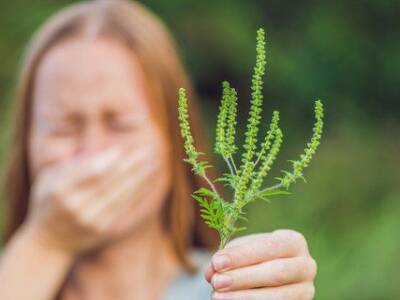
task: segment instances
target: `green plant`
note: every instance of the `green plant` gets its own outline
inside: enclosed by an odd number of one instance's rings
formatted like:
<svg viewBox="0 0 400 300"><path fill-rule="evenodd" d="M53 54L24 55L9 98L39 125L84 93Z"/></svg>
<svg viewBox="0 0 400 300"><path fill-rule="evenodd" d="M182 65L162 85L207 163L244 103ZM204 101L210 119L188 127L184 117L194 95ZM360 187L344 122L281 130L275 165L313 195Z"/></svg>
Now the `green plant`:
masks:
<svg viewBox="0 0 400 300"><path fill-rule="evenodd" d="M220 238L220 249L224 248L234 234L246 228L236 226L239 220L248 221L245 217L244 207L251 202L257 200L269 201L270 196L288 194L289 187L299 179L304 179L303 170L308 166L320 143L323 126L323 106L320 100L315 102L315 122L311 139L298 160L291 160L292 171L282 171L283 176L277 179L277 184L267 187L262 186L279 152L283 139L283 134L279 126L279 112L274 110L270 125L261 144L257 146L258 135L263 99L263 77L265 73L266 58L265 51L265 32L260 28L257 32L256 63L252 80L252 97L240 167L236 166L234 156L239 149L235 144L237 109L237 103L238 99L236 90L227 82L223 82L223 93L216 126L216 138L214 152L222 156L229 169L229 173L225 173L213 182L222 182L233 190L233 198L230 202L222 198L213 183L206 174L206 169L211 167L207 162L198 160L201 153L196 150L190 129L187 98L183 87L179 91L179 102L178 109L181 132L187 157L183 160L191 165L194 173L204 178L211 189L203 187L195 191L191 196L199 203L201 215L207 225L218 231Z"/></svg>

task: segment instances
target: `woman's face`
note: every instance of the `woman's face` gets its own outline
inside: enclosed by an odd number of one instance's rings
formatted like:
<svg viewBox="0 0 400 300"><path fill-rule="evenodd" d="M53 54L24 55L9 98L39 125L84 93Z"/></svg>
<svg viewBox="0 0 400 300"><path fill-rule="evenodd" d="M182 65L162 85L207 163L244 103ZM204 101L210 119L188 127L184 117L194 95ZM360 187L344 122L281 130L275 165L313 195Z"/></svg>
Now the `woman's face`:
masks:
<svg viewBox="0 0 400 300"><path fill-rule="evenodd" d="M141 67L133 53L121 43L107 38L89 39L76 38L63 41L51 49L44 57L37 71L34 87L32 118L29 136L28 151L31 174L33 180L45 167L80 156L90 157L112 146L117 146L128 152L138 147L146 147L152 154L152 160L148 163L158 163L157 177L152 179L146 201L134 201L131 209L127 211L128 227L131 228L145 221L158 217L170 183L169 153L170 146L161 132L159 127L150 116L149 98Z"/></svg>

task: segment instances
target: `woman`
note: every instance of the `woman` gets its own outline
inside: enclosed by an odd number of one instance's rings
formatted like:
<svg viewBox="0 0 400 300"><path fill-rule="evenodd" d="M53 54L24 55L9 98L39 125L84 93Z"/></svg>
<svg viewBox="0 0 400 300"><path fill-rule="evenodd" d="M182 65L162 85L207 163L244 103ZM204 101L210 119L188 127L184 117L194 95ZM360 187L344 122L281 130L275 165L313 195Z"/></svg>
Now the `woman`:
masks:
<svg viewBox="0 0 400 300"><path fill-rule="evenodd" d="M301 234L288 230L248 236L233 241L224 249L209 257L200 248L214 249L215 235L207 230L197 216L190 193L204 183L193 176L188 165L181 162L184 155L177 120L177 90L183 85L191 95L191 113L194 136L201 150L207 152L201 133L189 82L176 53L175 45L167 31L158 19L138 3L118 0L84 2L65 9L50 19L31 41L24 61L18 86L13 142L6 179L7 204L6 242L0 262L0 298L13 300L76 299L208 299L212 287L217 291L212 299L313 299L316 265L308 251L306 242Z"/></svg>

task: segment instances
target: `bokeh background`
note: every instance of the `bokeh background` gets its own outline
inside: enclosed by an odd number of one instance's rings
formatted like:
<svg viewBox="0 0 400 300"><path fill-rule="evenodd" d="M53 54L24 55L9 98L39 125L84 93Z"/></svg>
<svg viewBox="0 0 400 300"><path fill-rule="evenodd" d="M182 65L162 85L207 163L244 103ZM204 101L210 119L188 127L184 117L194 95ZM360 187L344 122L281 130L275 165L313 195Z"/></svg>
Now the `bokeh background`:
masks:
<svg viewBox="0 0 400 300"><path fill-rule="evenodd" d="M311 133L313 101L320 97L326 106L326 130L320 150L306 173L308 183L294 186L292 195L278 198L270 204L254 203L249 209L249 232L269 231L279 228L291 228L302 232L309 240L311 252L319 264L316 299L371 300L400 299L400 133L400 0L338 0L334 1L242 0L221 1L217 0L189 1L185 0L141 1L163 19L176 37L184 61L200 95L203 115L209 117L204 126L211 141L220 95L221 81L227 79L238 89L242 132L248 110L251 74L255 56L255 35L257 28L264 27L268 35L268 67L266 81L264 115L267 119L275 108L281 111L285 142L276 170L288 167L287 160L298 156ZM23 49L31 35L44 20L60 8L75 1L57 0L0 0L0 169L4 164L6 146L9 138L10 110L13 103L13 89ZM0 225L3 211L0 205Z"/></svg>

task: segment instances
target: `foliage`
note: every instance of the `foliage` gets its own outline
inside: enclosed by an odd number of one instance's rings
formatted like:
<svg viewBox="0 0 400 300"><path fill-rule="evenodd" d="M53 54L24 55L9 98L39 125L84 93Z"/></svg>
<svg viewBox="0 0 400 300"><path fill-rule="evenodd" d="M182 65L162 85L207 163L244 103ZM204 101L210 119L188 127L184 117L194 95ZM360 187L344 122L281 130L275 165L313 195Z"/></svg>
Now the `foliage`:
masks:
<svg viewBox="0 0 400 300"><path fill-rule="evenodd" d="M199 161L199 152L195 149L193 136L190 131L188 111L188 103L184 88L179 89L178 110L181 132L187 157L184 161L192 165L192 171L206 180L210 186L211 190L203 187L194 192L192 196L199 203L201 215L207 225L218 231L221 240L220 247L222 249L234 234L246 228L236 226L237 220L246 220L243 208L252 201L259 200L269 201L270 196L286 194L290 186L299 178L304 179L303 170L308 166L320 143L323 126L323 106L320 100L315 102L315 123L311 140L298 160L291 161L292 165L292 171L283 171L284 175L281 179L277 177L278 183L272 186L261 188L279 152L283 139L283 134L279 126L279 111L274 111L271 123L263 141L258 147L258 134L263 102L263 79L266 64L265 33L263 29L258 29L257 34L256 61L252 81L252 97L240 168L236 167L234 155L239 150L235 144L237 105L237 92L226 80L222 84L222 98L216 126L216 137L214 151L224 159L230 171L217 178L213 182L223 182L233 190L233 201L227 201L220 196L212 181L206 176L206 168L211 167L207 162Z"/></svg>

